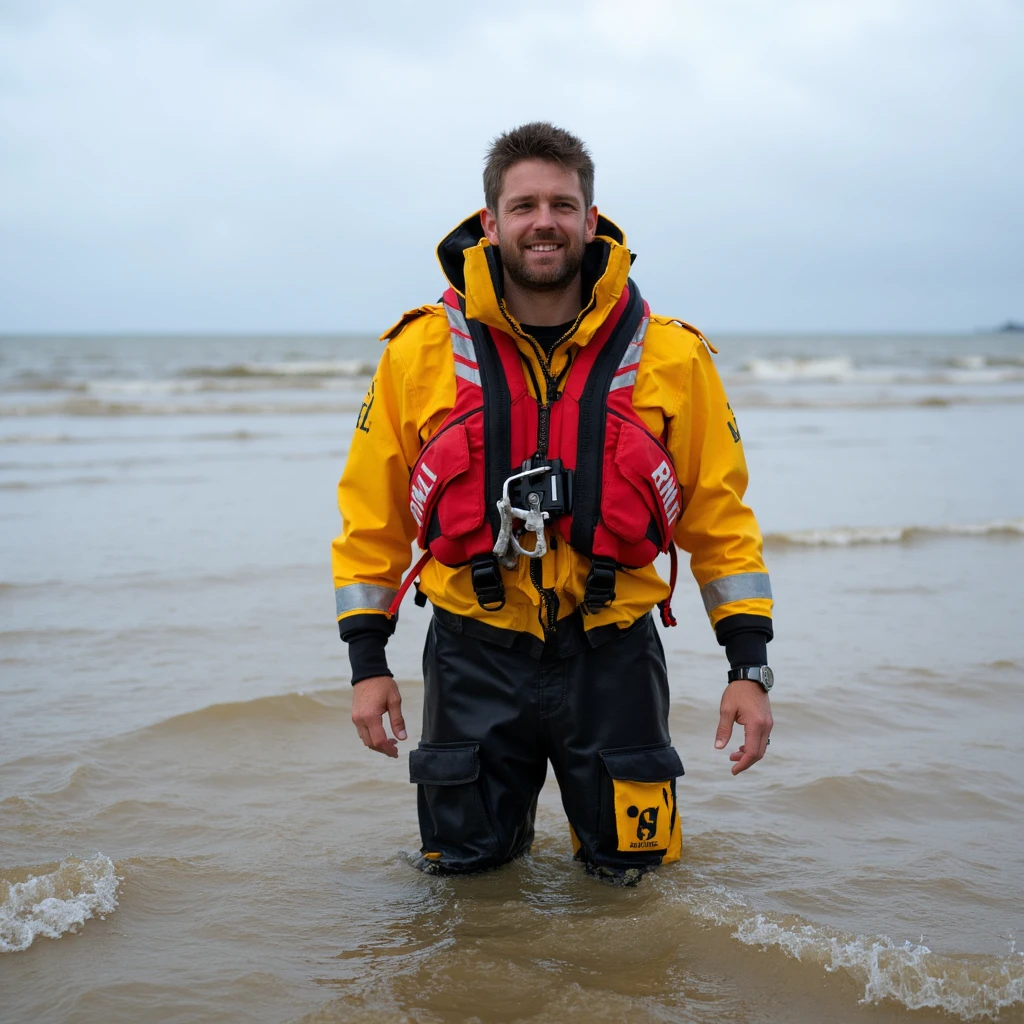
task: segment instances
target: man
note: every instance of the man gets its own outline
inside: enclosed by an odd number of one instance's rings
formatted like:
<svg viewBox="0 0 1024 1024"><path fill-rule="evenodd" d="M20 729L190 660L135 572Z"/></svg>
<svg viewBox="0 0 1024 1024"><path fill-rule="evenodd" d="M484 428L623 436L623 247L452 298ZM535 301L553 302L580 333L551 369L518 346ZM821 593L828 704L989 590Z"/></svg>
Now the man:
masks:
<svg viewBox="0 0 1024 1024"><path fill-rule="evenodd" d="M772 635L770 590L756 520L742 501L747 475L739 432L702 335L683 321L651 315L629 275L632 258L621 231L593 206L594 164L579 138L545 123L531 123L497 138L484 171L485 208L458 226L437 248L449 285L442 302L409 311L381 338L388 343L360 414L338 495L345 528L333 546L339 632L348 643L354 688L352 718L365 745L394 758L406 734L399 691L384 656L413 539L426 551L416 598L434 606L424 656L423 741L410 755L410 778L417 783L423 870L457 874L501 865L530 849L536 802L550 760L559 783L575 854L593 873L628 882L681 853L675 779L684 771L669 738L667 668L651 610L660 605L664 624L672 624L668 588L650 563L674 544L687 551L711 621L731 663L714 746L724 748L737 721L745 741L730 757L736 775L763 757L772 725L766 645ZM381 725L387 713L394 738Z"/></svg>

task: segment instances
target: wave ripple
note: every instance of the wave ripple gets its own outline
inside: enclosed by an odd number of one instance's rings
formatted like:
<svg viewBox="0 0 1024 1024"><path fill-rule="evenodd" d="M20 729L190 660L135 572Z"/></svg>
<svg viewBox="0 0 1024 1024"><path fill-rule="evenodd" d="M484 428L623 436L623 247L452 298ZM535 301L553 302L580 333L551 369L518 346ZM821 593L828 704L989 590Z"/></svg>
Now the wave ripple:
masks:
<svg viewBox="0 0 1024 1024"><path fill-rule="evenodd" d="M116 874L114 862L98 852L93 858L83 860L73 857L66 858L54 871L37 876L31 874L25 881L14 883L0 880L7 889L6 896L0 907L0 954L27 950L38 936L56 939L69 932L75 932L89 919L95 916L102 918L116 909L118 887L121 880Z"/></svg>
<svg viewBox="0 0 1024 1024"><path fill-rule="evenodd" d="M865 985L862 1003L876 1003L886 999L896 1001L911 1010L937 1009L966 1020L998 1017L1001 1010L1024 1003L1024 955L1015 952L1006 957L938 955L922 944L898 942L889 937L855 935L786 915L752 912L745 902L720 884L695 885L681 897L700 918L734 928L733 937L745 944L777 949L799 961L820 964L828 973L843 971Z"/></svg>
<svg viewBox="0 0 1024 1024"><path fill-rule="evenodd" d="M798 530L770 533L764 536L765 543L780 546L845 547L856 545L901 543L927 537L963 536L978 537L1019 536L1024 535L1024 517L970 523L951 523L932 526L920 525L896 526L864 526Z"/></svg>

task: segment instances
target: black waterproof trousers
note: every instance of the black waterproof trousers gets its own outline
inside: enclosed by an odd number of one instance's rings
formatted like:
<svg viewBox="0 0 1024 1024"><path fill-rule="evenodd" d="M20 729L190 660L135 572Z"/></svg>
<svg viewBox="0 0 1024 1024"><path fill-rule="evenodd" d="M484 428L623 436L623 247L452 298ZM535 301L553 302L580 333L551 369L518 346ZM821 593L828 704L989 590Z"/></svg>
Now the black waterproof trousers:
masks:
<svg viewBox="0 0 1024 1024"><path fill-rule="evenodd" d="M550 760L560 788L577 858L601 873L626 876L678 857L681 842L674 783L684 770L670 740L667 722L669 699L664 653L653 617L647 614L626 630L610 627L585 635L578 615L560 621L557 634L544 644L531 636L498 629L435 608L424 651L424 709L422 743L410 755L410 780L417 784L423 867L443 873L462 873L495 867L528 851L533 840L536 803Z"/></svg>

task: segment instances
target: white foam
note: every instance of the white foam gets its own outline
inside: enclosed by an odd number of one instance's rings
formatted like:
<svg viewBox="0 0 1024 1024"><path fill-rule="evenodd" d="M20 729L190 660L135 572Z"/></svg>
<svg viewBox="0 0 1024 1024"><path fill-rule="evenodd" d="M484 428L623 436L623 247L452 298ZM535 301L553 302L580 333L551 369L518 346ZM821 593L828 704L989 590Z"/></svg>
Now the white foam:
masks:
<svg viewBox="0 0 1024 1024"><path fill-rule="evenodd" d="M75 440L69 434L23 434L0 436L0 444L59 444L70 443Z"/></svg>
<svg viewBox="0 0 1024 1024"><path fill-rule="evenodd" d="M253 373L257 373L278 376L325 376L358 377L372 375L375 371L376 365L363 360L354 359L322 362L305 361L279 362L260 364L246 364Z"/></svg>
<svg viewBox="0 0 1024 1024"><path fill-rule="evenodd" d="M988 365L988 361L984 355L968 355L964 356L951 357L947 362L950 365L960 369L971 370L981 369Z"/></svg>
<svg viewBox="0 0 1024 1024"><path fill-rule="evenodd" d="M1024 366L1024 355L1004 354L971 355L951 357L946 361L947 365L968 370L1002 366L1019 367Z"/></svg>
<svg viewBox="0 0 1024 1024"><path fill-rule="evenodd" d="M765 541L769 543L809 546L844 547L852 545L898 543L920 536L971 536L1024 535L1024 518L1014 518L972 523L941 524L936 526L915 526L883 527L873 526L814 529L776 532L766 535Z"/></svg>
<svg viewBox="0 0 1024 1024"><path fill-rule="evenodd" d="M895 543L904 538L905 529L898 527L852 527L848 528L812 529L773 533L765 537L766 542L785 543L804 546L836 546L841 547L860 544Z"/></svg>
<svg viewBox="0 0 1024 1024"><path fill-rule="evenodd" d="M819 964L828 972L843 970L864 985L863 1004L892 998L910 1009L939 1009L967 1020L998 1016L999 1010L1024 1003L1024 956L1017 952L1006 956L949 956L936 954L923 944L899 943L886 936L855 935L809 923L795 916L754 913L739 897L717 884L697 884L684 889L679 897L700 917L735 929L732 936L745 944L777 949L797 960Z"/></svg>
<svg viewBox="0 0 1024 1024"><path fill-rule="evenodd" d="M940 375L936 378L936 382L963 385L1001 384L1019 382L1024 379L1024 374L1019 370L988 366L976 366L972 365L958 370L952 370Z"/></svg>
<svg viewBox="0 0 1024 1024"><path fill-rule="evenodd" d="M300 360L265 362L250 361L220 367L206 366L196 366L183 371L183 376L191 378L274 377L361 377L372 376L377 364L358 359L323 361Z"/></svg>
<svg viewBox="0 0 1024 1024"><path fill-rule="evenodd" d="M774 359L754 358L743 366L756 380L776 382L786 382L807 380L814 381L829 381L846 380L852 377L854 370L852 360L848 357L843 356L824 359L790 357Z"/></svg>
<svg viewBox="0 0 1024 1024"><path fill-rule="evenodd" d="M0 954L27 950L38 936L56 939L69 932L75 932L89 919L95 916L102 918L116 909L118 887L121 880L116 873L114 863L100 852L92 858L84 860L72 857L66 859L53 871L14 884L0 879L0 886L7 886L6 896L0 907Z"/></svg>
<svg viewBox="0 0 1024 1024"><path fill-rule="evenodd" d="M750 379L767 384L786 384L808 382L884 387L913 386L995 385L1024 381L1020 363L1014 360L994 360L978 354L945 359L946 370L923 366L896 366L877 364L855 366L850 356L835 356L827 358L794 357L752 358L740 367L741 373L735 379L742 384Z"/></svg>
<svg viewBox="0 0 1024 1024"><path fill-rule="evenodd" d="M65 400L60 402L17 406L0 406L0 415L7 418L53 416L111 417L130 416L199 416L220 415L253 416L289 414L333 414L358 409L358 397L353 405L351 395L343 397L339 391L338 397L319 402L287 400L279 396L271 396L266 402L236 401L233 396L226 400L218 400L213 397L203 403L194 403L184 399L179 402L162 402L154 400L108 401L95 397Z"/></svg>
<svg viewBox="0 0 1024 1024"><path fill-rule="evenodd" d="M203 382L196 380L120 380L106 379L87 382L86 389L89 393L101 396L108 395L127 395L134 396L192 394L200 390Z"/></svg>

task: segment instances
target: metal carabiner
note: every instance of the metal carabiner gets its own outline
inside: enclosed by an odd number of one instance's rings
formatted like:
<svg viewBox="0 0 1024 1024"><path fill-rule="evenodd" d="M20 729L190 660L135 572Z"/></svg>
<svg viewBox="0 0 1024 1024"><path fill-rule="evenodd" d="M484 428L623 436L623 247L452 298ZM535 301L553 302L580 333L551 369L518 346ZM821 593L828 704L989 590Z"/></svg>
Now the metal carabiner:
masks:
<svg viewBox="0 0 1024 1024"><path fill-rule="evenodd" d="M550 471L551 466L543 466L510 475L504 482L502 499L497 503L501 524L498 537L492 550L504 567L511 569L515 567L519 554L531 558L541 558L547 551L544 525L549 516L547 512L540 511L541 496L532 492L528 497L529 509L513 508L509 492L510 484L514 481ZM530 532L534 533L536 540L534 548L530 551L522 547L513 531L513 523L515 519L524 521L525 527L521 533ZM509 552L511 546L513 553Z"/></svg>

